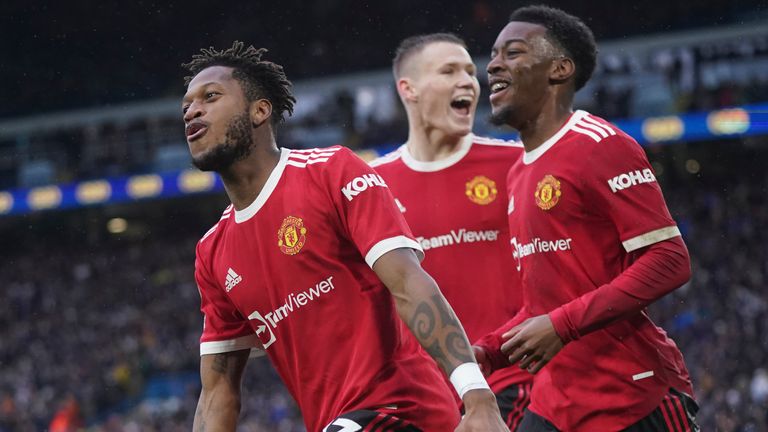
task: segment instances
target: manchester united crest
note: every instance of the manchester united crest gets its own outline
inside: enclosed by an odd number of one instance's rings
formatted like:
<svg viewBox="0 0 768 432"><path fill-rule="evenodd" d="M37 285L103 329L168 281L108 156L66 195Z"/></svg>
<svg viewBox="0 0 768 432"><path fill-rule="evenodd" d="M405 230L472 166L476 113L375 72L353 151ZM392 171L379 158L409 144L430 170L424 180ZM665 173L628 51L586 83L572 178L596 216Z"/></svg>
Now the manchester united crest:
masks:
<svg viewBox="0 0 768 432"><path fill-rule="evenodd" d="M282 253L289 255L294 255L300 252L306 241L306 236L307 230L301 218L292 216L288 216L284 220L278 232L278 245Z"/></svg>
<svg viewBox="0 0 768 432"><path fill-rule="evenodd" d="M538 182L536 190L534 194L536 203L542 210L549 210L558 204L559 199L562 194L561 189L561 182L551 175L547 175L539 182Z"/></svg>
<svg viewBox="0 0 768 432"><path fill-rule="evenodd" d="M466 183L466 194L470 201L480 205L486 205L494 201L498 192L494 181L484 176L475 176L473 179Z"/></svg>

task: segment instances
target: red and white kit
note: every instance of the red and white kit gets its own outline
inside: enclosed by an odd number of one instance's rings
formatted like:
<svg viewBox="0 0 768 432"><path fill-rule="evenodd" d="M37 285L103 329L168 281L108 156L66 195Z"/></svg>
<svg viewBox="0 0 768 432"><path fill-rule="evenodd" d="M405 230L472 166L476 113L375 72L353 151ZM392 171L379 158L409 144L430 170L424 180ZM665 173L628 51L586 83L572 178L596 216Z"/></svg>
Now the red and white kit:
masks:
<svg viewBox="0 0 768 432"><path fill-rule="evenodd" d="M523 301L518 277L509 270L515 265L509 246L507 211L506 175L511 165L522 157L523 149L520 143L480 137L469 134L462 142L459 150L446 159L432 162L424 162L414 159L406 145L370 163L386 181L407 221L425 252L424 269L435 278L441 290L461 321L470 341L474 341L497 328L517 313ZM517 368L504 368L488 377L488 382L495 393L513 384L530 382L533 378L530 374Z"/></svg>
<svg viewBox="0 0 768 432"><path fill-rule="evenodd" d="M508 176L510 234L515 261L510 270L522 279L525 309L533 316L548 313L559 336L569 343L535 377L530 410L553 422L558 429L568 431L620 430L653 412L672 387L692 395L690 379L681 354L674 342L643 312L629 312L617 321L605 317L619 310L636 311L638 302L646 304L659 296L649 288L627 294L619 283L609 284L634 262L643 248L680 236L680 231L671 217L658 184L643 149L630 137L606 121L578 110L557 133L535 150L524 154L521 162L513 166ZM662 275L664 263L657 263Z"/></svg>
<svg viewBox="0 0 768 432"><path fill-rule="evenodd" d="M360 409L373 409L405 419L427 432L453 431L459 420L451 394L436 366L397 315L392 296L370 268L379 257L395 248L411 248L422 254L419 244L414 240L384 181L349 149L338 147L309 150L282 150L280 159L260 194L251 205L239 212L228 206L220 220L197 244L196 277L201 294L204 328L201 340L201 355L245 349L265 350L301 409L308 431L318 431L340 414Z"/></svg>

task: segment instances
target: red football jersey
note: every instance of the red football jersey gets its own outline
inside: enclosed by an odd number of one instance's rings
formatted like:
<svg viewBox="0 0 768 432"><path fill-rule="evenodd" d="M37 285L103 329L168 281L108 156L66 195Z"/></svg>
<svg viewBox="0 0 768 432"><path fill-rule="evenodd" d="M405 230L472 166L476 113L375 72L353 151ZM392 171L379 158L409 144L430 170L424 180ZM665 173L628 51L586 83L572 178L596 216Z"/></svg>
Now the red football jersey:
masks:
<svg viewBox="0 0 768 432"><path fill-rule="evenodd" d="M521 276L525 306L533 316L555 311L561 313L571 308L589 313L590 304L582 296L613 280L632 263L634 251L681 234L670 214L643 149L630 137L604 120L578 110L558 132L534 151L524 153L521 162L514 165L508 175L510 236L516 262L511 270ZM690 379L680 351L666 333L652 322L645 312L640 312L568 343L535 377L530 409L565 431L619 431L648 415L657 407L671 387L692 394Z"/></svg>
<svg viewBox="0 0 768 432"><path fill-rule="evenodd" d="M425 252L423 267L436 281L462 323L470 341L474 341L495 329L515 315L521 306L522 300L519 279L509 271L514 264L509 243L509 232L507 218L507 199L505 179L510 166L522 156L522 145L518 143L479 137L470 134L462 141L460 149L449 157L440 161L424 162L414 159L406 145L370 163L388 184L402 212ZM491 375L487 380L495 393L512 384L532 381L532 375L518 368L504 368Z"/></svg>
<svg viewBox="0 0 768 432"><path fill-rule="evenodd" d="M420 246L415 242L384 181L350 150L339 146L325 149L303 150L282 150L280 160L255 202L240 212L228 207L219 221L197 245L196 278L201 293L204 328L201 340L201 355L251 348L265 351L301 409L308 431L319 431L340 414L358 409L377 409L400 417L427 431L441 432L455 428L459 420L449 387L440 379L441 373L397 315L392 296L371 268L380 255L397 248L411 248L422 254Z"/></svg>

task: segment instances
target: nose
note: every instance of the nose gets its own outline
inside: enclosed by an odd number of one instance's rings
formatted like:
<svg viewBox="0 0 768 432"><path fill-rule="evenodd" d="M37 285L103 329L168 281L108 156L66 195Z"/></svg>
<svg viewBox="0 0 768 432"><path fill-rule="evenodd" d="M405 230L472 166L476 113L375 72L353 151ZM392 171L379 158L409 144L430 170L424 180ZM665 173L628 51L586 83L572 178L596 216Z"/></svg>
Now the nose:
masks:
<svg viewBox="0 0 768 432"><path fill-rule="evenodd" d="M496 54L498 55L493 56L487 65L486 71L490 76L499 72L503 69L503 63L501 60L501 54Z"/></svg>
<svg viewBox="0 0 768 432"><path fill-rule="evenodd" d="M461 76L461 78L456 85L460 88L469 88L473 87L474 83L477 79L477 77L473 74L468 72L464 72Z"/></svg>
<svg viewBox="0 0 768 432"><path fill-rule="evenodd" d="M183 118L185 123L188 123L194 119L203 116L202 105L196 102L192 102L184 114Z"/></svg>

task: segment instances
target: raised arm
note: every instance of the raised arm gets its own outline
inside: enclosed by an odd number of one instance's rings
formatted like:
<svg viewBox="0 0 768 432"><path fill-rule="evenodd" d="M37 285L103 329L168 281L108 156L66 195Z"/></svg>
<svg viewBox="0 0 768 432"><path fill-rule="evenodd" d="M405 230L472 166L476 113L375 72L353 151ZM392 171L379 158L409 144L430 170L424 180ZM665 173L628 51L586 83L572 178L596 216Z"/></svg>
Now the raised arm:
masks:
<svg viewBox="0 0 768 432"><path fill-rule="evenodd" d="M202 389L194 418L193 431L202 432L235 431L241 404L241 383L244 369L249 357L250 349L206 355L201 356L200 370L202 385Z"/></svg>
<svg viewBox="0 0 768 432"><path fill-rule="evenodd" d="M439 290L435 282L421 267L415 253L410 249L402 248L390 251L381 256L373 265L373 269L394 296L398 313L422 346L427 351L450 378L464 402L466 414L457 431L508 431L501 419L494 396L478 369L470 345L463 329L456 315Z"/></svg>

